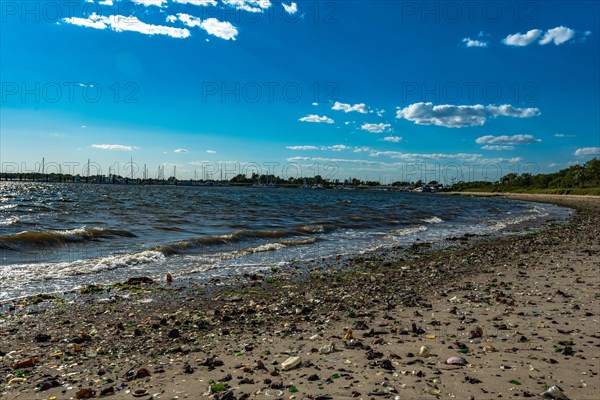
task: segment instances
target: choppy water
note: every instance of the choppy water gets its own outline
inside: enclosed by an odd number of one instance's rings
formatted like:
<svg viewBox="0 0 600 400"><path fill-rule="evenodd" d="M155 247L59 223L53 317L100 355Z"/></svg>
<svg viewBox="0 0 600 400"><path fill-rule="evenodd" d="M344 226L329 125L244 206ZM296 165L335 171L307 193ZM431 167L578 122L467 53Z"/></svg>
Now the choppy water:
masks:
<svg viewBox="0 0 600 400"><path fill-rule="evenodd" d="M356 254L373 249L412 244L415 240L438 241L465 234L494 234L524 223L533 226L567 217L570 211L556 206L498 199L375 191L317 190L217 187L130 186L69 184L16 183L2 182L0 188L0 301L32 294L69 290L86 284L109 283L140 275L159 277L169 271L175 276L188 275L207 277L285 265L289 262L343 254Z"/></svg>

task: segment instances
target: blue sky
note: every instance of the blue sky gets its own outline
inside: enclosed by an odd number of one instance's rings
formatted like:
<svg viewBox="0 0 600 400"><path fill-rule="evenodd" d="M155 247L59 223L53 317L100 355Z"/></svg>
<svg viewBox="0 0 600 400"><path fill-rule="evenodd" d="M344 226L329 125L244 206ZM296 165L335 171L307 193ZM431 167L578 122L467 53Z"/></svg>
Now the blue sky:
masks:
<svg viewBox="0 0 600 400"><path fill-rule="evenodd" d="M47 1L2 1L0 64L2 86L0 154L3 171L35 170L43 157L48 165L85 174L87 159L104 173L111 169L126 175L125 163L146 164L151 178L162 165L167 176L175 165L179 179L223 169L226 178L237 172L273 171L278 175L313 175L317 172L332 178L461 180L494 179L509 172L549 172L600 155L599 4L593 1L571 2L545 1L507 2L335 1L200 0L83 0L79 2Z"/></svg>

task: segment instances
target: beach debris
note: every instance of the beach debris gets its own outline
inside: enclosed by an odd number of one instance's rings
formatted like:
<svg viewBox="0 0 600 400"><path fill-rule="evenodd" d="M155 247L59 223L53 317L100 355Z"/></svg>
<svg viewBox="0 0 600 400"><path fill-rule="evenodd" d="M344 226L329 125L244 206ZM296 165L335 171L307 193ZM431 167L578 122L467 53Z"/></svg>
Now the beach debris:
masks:
<svg viewBox="0 0 600 400"><path fill-rule="evenodd" d="M103 389L100 393L100 397L110 396L115 394L115 390L114 386L110 386L110 387Z"/></svg>
<svg viewBox="0 0 600 400"><path fill-rule="evenodd" d="M172 329L168 334L168 338L175 339L180 337L180 333L178 329Z"/></svg>
<svg viewBox="0 0 600 400"><path fill-rule="evenodd" d="M353 333L351 329L348 329L346 333L344 334L343 339L345 340L349 340L353 338Z"/></svg>
<svg viewBox="0 0 600 400"><path fill-rule="evenodd" d="M132 395L135 397L142 397L148 395L148 394L147 390L143 389L137 389L132 392Z"/></svg>
<svg viewBox="0 0 600 400"><path fill-rule="evenodd" d="M291 357L286 360L281 364L282 370L287 371L295 368L299 366L302 362L301 358L297 356L293 357Z"/></svg>
<svg viewBox="0 0 600 400"><path fill-rule="evenodd" d="M133 378L134 380L137 379L142 379L151 376L151 375L150 371L146 368L140 368L136 373Z"/></svg>
<svg viewBox="0 0 600 400"><path fill-rule="evenodd" d="M319 348L319 353L322 354L328 354L333 352L337 349L335 349L335 344L333 343L329 343L331 344L325 345Z"/></svg>
<svg viewBox="0 0 600 400"><path fill-rule="evenodd" d="M207 395L224 392L226 388L225 384L220 382L215 382L212 380L209 381L209 386L207 392L203 395Z"/></svg>
<svg viewBox="0 0 600 400"><path fill-rule="evenodd" d="M548 389L543 392L539 394L540 397L548 399L563 400L571 400L564 393L560 387L554 385L554 386L549 387Z"/></svg>
<svg viewBox="0 0 600 400"><path fill-rule="evenodd" d="M35 341L40 343L47 342L51 339L51 336L47 334L37 334L35 337Z"/></svg>
<svg viewBox="0 0 600 400"><path fill-rule="evenodd" d="M171 285L173 281L172 275L169 273L167 273L166 276L166 283L167 285Z"/></svg>
<svg viewBox="0 0 600 400"><path fill-rule="evenodd" d="M76 392L76 398L79 399L89 399L95 397L96 392L95 391L95 390L87 388L83 388Z"/></svg>
<svg viewBox="0 0 600 400"><path fill-rule="evenodd" d="M469 339L481 338L483 335L483 329L479 326L470 332L470 336Z"/></svg>
<svg viewBox="0 0 600 400"><path fill-rule="evenodd" d="M50 389L56 387L60 386L60 382L59 382L55 379L49 379L45 381L40 385L40 391L45 391Z"/></svg>
<svg viewBox="0 0 600 400"><path fill-rule="evenodd" d="M417 326L416 323L413 322L411 325L411 330L413 334L417 335L421 335L427 332L422 328Z"/></svg>
<svg viewBox="0 0 600 400"><path fill-rule="evenodd" d="M429 357L431 354L431 350L429 346L424 345L420 347L418 354L419 357Z"/></svg>
<svg viewBox="0 0 600 400"><path fill-rule="evenodd" d="M133 277L128 279L128 280L124 282L124 285L132 286L147 285L151 285L155 283L156 282L152 279L147 277Z"/></svg>
<svg viewBox="0 0 600 400"><path fill-rule="evenodd" d="M322 337L318 334L314 334L316 335L312 335L309 339L309 340L314 341L319 339Z"/></svg>
<svg viewBox="0 0 600 400"><path fill-rule="evenodd" d="M283 395L285 393L281 390L275 389L269 389L264 392L264 393L266 396L273 397L279 397Z"/></svg>
<svg viewBox="0 0 600 400"><path fill-rule="evenodd" d="M40 362L39 358L35 357L34 357L15 363L12 367L13 370L16 370L24 368L30 368L34 366L36 364Z"/></svg>
<svg viewBox="0 0 600 400"><path fill-rule="evenodd" d="M450 357L446 360L446 364L453 365L459 365L463 366L468 364L468 363L465 358L461 357L453 356L454 357Z"/></svg>
<svg viewBox="0 0 600 400"><path fill-rule="evenodd" d="M485 353L490 353L496 351L495 347L491 344L488 343L483 346L482 349Z"/></svg>

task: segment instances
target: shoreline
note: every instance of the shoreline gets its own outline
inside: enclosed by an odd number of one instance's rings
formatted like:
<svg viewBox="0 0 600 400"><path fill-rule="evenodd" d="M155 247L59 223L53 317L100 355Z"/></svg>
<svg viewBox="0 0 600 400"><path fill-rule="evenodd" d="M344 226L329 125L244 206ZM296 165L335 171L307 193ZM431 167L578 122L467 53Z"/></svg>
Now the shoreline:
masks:
<svg viewBox="0 0 600 400"><path fill-rule="evenodd" d="M111 386L116 398L133 398L133 390L148 391L142 398L201 398L212 380L222 383L224 391L210 396L217 398L318 398L327 394L333 398L443 398L451 394L480 399L540 393L544 384L561 386L570 398L591 399L598 388L599 359L598 310L600 288L598 275L600 200L589 196L509 195L504 197L566 205L579 210L570 220L534 233L474 242L455 248L425 252L417 247L394 255L395 261L371 256L349 260L350 265L334 265L329 268L276 277L246 276L241 284L207 293L204 286L181 290L177 286L145 292L144 286L132 287L110 301L100 301L93 295L79 295L80 302L14 308L0 319L0 398L47 399L74 399L78 390L110 391ZM282 372L281 363L295 354L303 359L301 367ZM32 368L12 369L14 363L35 357L40 360ZM467 366L445 364L449 356L465 357ZM427 346L434 356L418 357L421 346ZM485 346L494 346L497 351L484 353ZM575 329L568 323L578 317Z"/></svg>

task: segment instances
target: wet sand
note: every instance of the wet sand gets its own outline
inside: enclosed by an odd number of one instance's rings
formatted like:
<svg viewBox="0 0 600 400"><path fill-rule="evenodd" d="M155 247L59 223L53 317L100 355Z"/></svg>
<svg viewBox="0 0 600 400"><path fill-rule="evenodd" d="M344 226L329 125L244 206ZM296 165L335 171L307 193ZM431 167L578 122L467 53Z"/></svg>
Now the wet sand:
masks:
<svg viewBox="0 0 600 400"><path fill-rule="evenodd" d="M558 385L569 399L595 399L600 389L600 198L587 196L506 195L511 198L549 202L578 209L576 215L567 222L521 236L483 240L460 238L447 250L429 251L426 244L381 255L338 261L303 272L247 276L234 286L142 284L55 299L31 299L4 306L0 319L0 399L67 399L105 394L117 399L195 399L292 398L301 399L394 398L403 399L487 399L535 397L549 386ZM285 360L299 356L301 363L288 371L283 367Z"/></svg>

